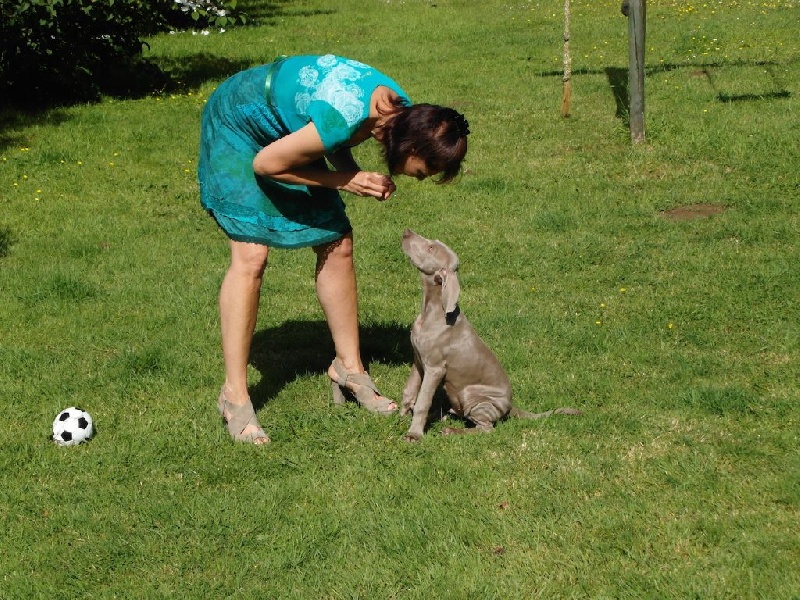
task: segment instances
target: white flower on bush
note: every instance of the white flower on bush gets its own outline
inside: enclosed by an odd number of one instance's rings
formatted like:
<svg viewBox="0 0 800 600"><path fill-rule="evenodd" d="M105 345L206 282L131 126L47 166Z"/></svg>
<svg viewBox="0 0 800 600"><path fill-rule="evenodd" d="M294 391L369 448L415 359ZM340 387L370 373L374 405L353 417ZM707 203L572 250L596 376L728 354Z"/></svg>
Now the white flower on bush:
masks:
<svg viewBox="0 0 800 600"><path fill-rule="evenodd" d="M186 13L191 12L206 11L207 13L216 17L223 17L228 15L228 11L221 6L214 0L173 0L180 8L180 10Z"/></svg>

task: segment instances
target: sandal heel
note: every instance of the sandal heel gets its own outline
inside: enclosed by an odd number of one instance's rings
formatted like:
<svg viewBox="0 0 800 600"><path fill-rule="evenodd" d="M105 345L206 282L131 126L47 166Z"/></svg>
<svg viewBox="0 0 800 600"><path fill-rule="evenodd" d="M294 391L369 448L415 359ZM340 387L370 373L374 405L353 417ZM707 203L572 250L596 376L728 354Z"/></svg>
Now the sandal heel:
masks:
<svg viewBox="0 0 800 600"><path fill-rule="evenodd" d="M332 381L332 400L334 405L340 406L346 404L346 399L344 393L338 383Z"/></svg>

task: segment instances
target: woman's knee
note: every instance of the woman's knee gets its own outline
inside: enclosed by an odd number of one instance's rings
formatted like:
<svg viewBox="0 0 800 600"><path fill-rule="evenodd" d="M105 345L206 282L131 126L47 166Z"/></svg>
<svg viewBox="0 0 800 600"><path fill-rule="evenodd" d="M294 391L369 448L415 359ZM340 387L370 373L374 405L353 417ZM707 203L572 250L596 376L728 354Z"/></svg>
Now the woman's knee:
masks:
<svg viewBox="0 0 800 600"><path fill-rule="evenodd" d="M353 241L352 234L348 234L340 239L330 243L315 247L314 250L316 252L318 261L318 267L321 267L325 262L332 261L341 261L352 262L353 258Z"/></svg>
<svg viewBox="0 0 800 600"><path fill-rule="evenodd" d="M231 241L231 268L241 273L252 277L259 278L262 276L267 264L269 252L269 248L263 245L252 243Z"/></svg>

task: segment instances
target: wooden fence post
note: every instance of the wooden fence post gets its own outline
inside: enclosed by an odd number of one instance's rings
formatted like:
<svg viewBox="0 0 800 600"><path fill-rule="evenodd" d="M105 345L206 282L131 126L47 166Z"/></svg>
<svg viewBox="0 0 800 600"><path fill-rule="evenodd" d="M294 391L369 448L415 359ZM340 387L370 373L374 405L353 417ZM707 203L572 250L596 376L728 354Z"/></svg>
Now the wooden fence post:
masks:
<svg viewBox="0 0 800 600"><path fill-rule="evenodd" d="M629 90L630 96L629 113L631 140L635 143L639 143L645 140L644 114L645 110L644 62L646 31L646 0L627 0L627 13L629 26Z"/></svg>

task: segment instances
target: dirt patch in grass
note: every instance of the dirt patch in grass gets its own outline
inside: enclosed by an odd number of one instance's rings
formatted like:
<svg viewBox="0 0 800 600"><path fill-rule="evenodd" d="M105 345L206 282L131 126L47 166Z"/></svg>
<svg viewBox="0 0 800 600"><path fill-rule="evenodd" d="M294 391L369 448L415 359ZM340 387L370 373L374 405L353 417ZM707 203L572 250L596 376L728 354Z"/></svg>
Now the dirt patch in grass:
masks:
<svg viewBox="0 0 800 600"><path fill-rule="evenodd" d="M696 204L680 206L667 210L661 212L662 216L670 220L677 221L685 221L703 218L707 218L721 213L727 210L727 207L720 205L705 203Z"/></svg>

